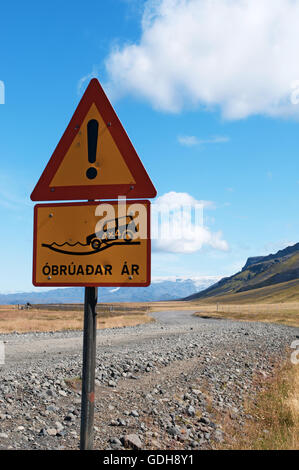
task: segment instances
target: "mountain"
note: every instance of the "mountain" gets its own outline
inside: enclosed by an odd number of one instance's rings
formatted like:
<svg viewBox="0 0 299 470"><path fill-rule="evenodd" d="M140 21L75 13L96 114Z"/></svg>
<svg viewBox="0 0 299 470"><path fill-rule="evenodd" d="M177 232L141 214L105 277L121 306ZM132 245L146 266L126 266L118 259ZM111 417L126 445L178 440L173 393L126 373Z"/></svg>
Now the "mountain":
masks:
<svg viewBox="0 0 299 470"><path fill-rule="evenodd" d="M187 297L183 300L200 300L218 302L218 301L237 302L272 301L278 302L299 300L299 243L272 254L263 256L249 258L241 271L230 277L223 278L215 284L202 291Z"/></svg>
<svg viewBox="0 0 299 470"><path fill-rule="evenodd" d="M192 279L183 279L179 278L173 279L165 279L153 280L149 287L126 287L115 288L107 287L99 288L99 302L142 302L166 300L175 300L192 294L206 288L214 282L215 278L209 277ZM0 294L0 304L8 305L9 304L24 304L27 302L34 304L67 303L82 303L84 299L84 288L62 288L45 291L25 293Z"/></svg>

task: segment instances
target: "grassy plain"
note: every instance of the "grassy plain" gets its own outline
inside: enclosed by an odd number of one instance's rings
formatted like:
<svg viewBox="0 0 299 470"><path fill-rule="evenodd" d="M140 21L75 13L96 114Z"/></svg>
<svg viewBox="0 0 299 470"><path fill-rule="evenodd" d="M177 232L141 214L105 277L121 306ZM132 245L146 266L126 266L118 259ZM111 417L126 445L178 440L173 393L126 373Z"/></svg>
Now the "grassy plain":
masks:
<svg viewBox="0 0 299 470"><path fill-rule="evenodd" d="M40 309L33 308L28 310L20 310L15 306L0 306L0 333L9 333L16 332L21 333L33 331L37 332L48 331L79 330L83 330L83 307L79 310L66 310L57 308L57 310L47 309L47 307ZM154 321L146 312L128 309L128 311L99 312L97 319L97 329L108 328L114 328L128 326L133 326Z"/></svg>
<svg viewBox="0 0 299 470"><path fill-rule="evenodd" d="M223 303L203 305L197 304L196 312L195 315L204 318L227 319L243 321L253 321L282 324L290 326L299 327L299 302L295 302L291 303L243 304L231 304Z"/></svg>

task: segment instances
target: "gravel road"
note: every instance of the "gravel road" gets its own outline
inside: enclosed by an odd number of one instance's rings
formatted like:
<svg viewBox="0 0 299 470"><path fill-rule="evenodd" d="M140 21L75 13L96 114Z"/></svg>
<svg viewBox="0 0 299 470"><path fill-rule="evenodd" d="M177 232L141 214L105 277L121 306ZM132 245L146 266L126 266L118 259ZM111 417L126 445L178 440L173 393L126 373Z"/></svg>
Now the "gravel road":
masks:
<svg viewBox="0 0 299 470"><path fill-rule="evenodd" d="M277 364L288 359L290 343L299 336L299 329L271 324L237 322L194 317L190 311L166 311L153 314L157 322L132 327L98 330L97 343L95 432L95 449L121 449L125 447L141 449L209 449L226 440L219 419L219 414L227 414L241 429L247 417L243 408L244 398L255 394L257 380L262 381L270 377ZM78 449L80 429L80 382L82 359L82 332L69 331L57 333L0 334L0 340L5 342L6 362L0 368L0 449Z"/></svg>

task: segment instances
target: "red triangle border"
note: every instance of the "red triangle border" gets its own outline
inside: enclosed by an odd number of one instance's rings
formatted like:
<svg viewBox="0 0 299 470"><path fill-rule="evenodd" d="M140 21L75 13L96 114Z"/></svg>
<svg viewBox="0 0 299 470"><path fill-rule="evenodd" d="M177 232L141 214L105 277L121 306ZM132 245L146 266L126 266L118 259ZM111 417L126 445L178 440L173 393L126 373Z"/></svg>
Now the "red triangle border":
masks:
<svg viewBox="0 0 299 470"><path fill-rule="evenodd" d="M31 201L88 200L117 199L120 196L125 196L129 199L136 198L154 198L157 194L156 190L147 173L128 136L105 93L97 79L92 79L89 84L77 108L38 182L31 195ZM136 182L133 186L127 184L109 185L63 186L50 188L50 184L52 180L77 134L93 102L95 104L109 130L125 161Z"/></svg>

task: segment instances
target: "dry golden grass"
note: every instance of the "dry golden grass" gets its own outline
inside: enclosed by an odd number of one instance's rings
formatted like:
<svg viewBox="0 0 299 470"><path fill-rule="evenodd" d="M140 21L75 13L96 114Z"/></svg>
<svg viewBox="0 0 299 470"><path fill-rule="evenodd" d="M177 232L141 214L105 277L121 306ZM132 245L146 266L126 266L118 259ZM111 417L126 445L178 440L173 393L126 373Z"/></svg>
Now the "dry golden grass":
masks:
<svg viewBox="0 0 299 470"><path fill-rule="evenodd" d="M82 330L83 326L83 312L77 311L53 311L30 309L32 310L19 310L13 306L1 306L0 311L0 333L6 333L17 332L21 333L33 331L39 332L46 331L78 330ZM98 314L97 319L97 329L108 328L114 328L128 326L132 326L153 321L153 319L146 314L138 313L129 314L131 312L119 314L114 311L113 316Z"/></svg>
<svg viewBox="0 0 299 470"><path fill-rule="evenodd" d="M197 306L197 305L192 302L188 301L162 301L158 302L148 302L149 309L153 312L167 310L194 311Z"/></svg>
<svg viewBox="0 0 299 470"><path fill-rule="evenodd" d="M299 327L299 302L295 303L263 304L242 304L238 305L234 304L225 304L203 305L197 304L197 309L196 316L224 319L228 319L244 321L253 321L283 324L290 326Z"/></svg>
<svg viewBox="0 0 299 470"><path fill-rule="evenodd" d="M246 422L241 432L236 425L228 417L224 420L223 427L228 437L224 446L220 446L225 449L260 450L299 450L299 398L298 394L299 384L299 365L294 365L290 363L283 367L271 381L263 385L254 403L250 400L246 405L246 412L253 417Z"/></svg>
<svg viewBox="0 0 299 470"><path fill-rule="evenodd" d="M150 312L169 310L197 310L196 315L202 317L219 318L246 321L257 321L284 324L291 326L299 326L299 302L290 303L232 304L206 304L199 302L171 301L164 302L107 304L99 304L98 319L98 328L109 328L136 325L154 320L148 316ZM18 310L18 306L0 306L0 333L13 332L43 331L80 330L83 325L83 306L77 305L40 307L27 310Z"/></svg>
<svg viewBox="0 0 299 470"><path fill-rule="evenodd" d="M153 302L132 302L130 303L126 302L110 304L105 305L113 305L116 309L120 306L129 309L131 308L136 309L146 309L151 312L167 310L194 310L195 306L193 302L185 301L157 301Z"/></svg>
<svg viewBox="0 0 299 470"><path fill-rule="evenodd" d="M299 302L299 279L295 279L295 280L267 286L240 292L237 292L233 289L237 286L232 286L233 291L229 292L223 293L218 292L218 295L214 295L201 300L199 299L192 300L191 303L196 303L201 301L206 304L215 304L216 302L228 304L248 304L273 303L277 304L282 302L286 303Z"/></svg>

